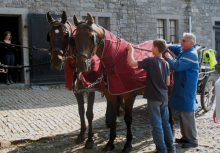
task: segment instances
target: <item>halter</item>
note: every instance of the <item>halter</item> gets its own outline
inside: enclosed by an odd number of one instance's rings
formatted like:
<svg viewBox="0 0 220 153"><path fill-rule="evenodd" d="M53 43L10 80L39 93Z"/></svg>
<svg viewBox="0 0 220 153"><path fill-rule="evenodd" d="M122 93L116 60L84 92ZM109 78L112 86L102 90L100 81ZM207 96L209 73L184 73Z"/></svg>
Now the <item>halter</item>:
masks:
<svg viewBox="0 0 220 153"><path fill-rule="evenodd" d="M67 29L68 36L68 40L70 38L72 30L72 28L69 22L67 20L67 24L69 24L71 31L69 31L69 28L64 24L60 22L55 21L50 24L51 26L50 25L50 30L47 35L48 38L49 36L49 34L54 26L57 27L58 26L62 26L66 29ZM64 53L60 48L56 48L56 47L51 49L51 52L55 52L56 51L61 53L63 58L64 58L67 48L68 44L67 45L65 48L65 49ZM48 41L50 41L49 39Z"/></svg>
<svg viewBox="0 0 220 153"><path fill-rule="evenodd" d="M91 26L90 26L84 22L82 24L81 22L73 32L74 34L75 30L79 29L88 28L92 30L93 31L94 39L94 44L90 55L87 55L87 54L83 52L79 52L75 49L76 51L76 55L74 56L80 56L80 55L84 56L89 60L91 59L93 55L95 50L99 48L100 45L104 42L105 34L104 30L102 29L104 34L102 39L99 41L98 39L98 35L95 29Z"/></svg>

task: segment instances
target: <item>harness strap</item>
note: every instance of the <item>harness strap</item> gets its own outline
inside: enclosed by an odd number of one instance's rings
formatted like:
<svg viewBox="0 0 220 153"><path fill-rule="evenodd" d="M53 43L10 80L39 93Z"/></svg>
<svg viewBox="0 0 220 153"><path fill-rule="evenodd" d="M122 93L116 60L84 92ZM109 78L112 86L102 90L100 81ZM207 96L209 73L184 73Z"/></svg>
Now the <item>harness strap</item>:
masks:
<svg viewBox="0 0 220 153"><path fill-rule="evenodd" d="M115 70L107 70L102 67L99 67L99 71L102 73L107 74L115 74Z"/></svg>
<svg viewBox="0 0 220 153"><path fill-rule="evenodd" d="M103 62L107 62L113 59L113 56L109 56L109 57L101 59L100 61Z"/></svg>

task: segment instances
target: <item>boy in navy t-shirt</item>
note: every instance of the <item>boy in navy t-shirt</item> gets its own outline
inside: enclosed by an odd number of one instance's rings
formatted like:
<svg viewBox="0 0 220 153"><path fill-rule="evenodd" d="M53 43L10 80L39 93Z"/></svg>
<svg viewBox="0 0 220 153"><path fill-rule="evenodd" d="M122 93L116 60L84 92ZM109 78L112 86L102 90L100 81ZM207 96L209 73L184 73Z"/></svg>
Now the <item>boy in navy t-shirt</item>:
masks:
<svg viewBox="0 0 220 153"><path fill-rule="evenodd" d="M169 123L168 99L168 90L167 86L169 86L170 82L170 76L169 64L162 58L162 54L166 48L166 41L162 39L157 39L153 41L152 51L155 57L146 58L140 61L136 61L133 56L133 50L132 45L128 44L127 48L129 52L129 66L138 66L139 69L145 69L147 72L145 92L143 97L147 99L150 117L151 126L153 127L153 131L152 131L154 143L156 144L156 148L158 153L175 153L176 151L173 141L173 137L171 127Z"/></svg>

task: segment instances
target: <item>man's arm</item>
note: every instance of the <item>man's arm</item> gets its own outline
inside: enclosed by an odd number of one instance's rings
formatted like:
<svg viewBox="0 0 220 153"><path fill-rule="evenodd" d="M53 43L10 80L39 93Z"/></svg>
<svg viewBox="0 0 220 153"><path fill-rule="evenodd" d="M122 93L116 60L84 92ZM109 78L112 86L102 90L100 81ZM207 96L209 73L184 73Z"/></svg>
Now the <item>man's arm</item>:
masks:
<svg viewBox="0 0 220 153"><path fill-rule="evenodd" d="M168 76L167 79L166 85L169 86L170 86L170 76Z"/></svg>
<svg viewBox="0 0 220 153"><path fill-rule="evenodd" d="M129 43L127 47L127 48L129 52L129 66L138 66L138 63L135 59L134 61L133 52L134 52L133 48Z"/></svg>

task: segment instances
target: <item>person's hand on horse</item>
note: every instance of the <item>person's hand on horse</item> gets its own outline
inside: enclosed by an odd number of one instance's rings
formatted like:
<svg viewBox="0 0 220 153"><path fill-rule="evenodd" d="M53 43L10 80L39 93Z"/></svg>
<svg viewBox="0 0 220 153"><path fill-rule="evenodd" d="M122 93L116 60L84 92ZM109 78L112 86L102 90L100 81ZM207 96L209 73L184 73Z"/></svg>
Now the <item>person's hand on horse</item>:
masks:
<svg viewBox="0 0 220 153"><path fill-rule="evenodd" d="M170 54L167 52L166 51L165 56L166 59L170 58Z"/></svg>
<svg viewBox="0 0 220 153"><path fill-rule="evenodd" d="M218 119L216 119L216 110L215 108L213 115L213 119L215 123L218 123Z"/></svg>
<svg viewBox="0 0 220 153"><path fill-rule="evenodd" d="M131 44L128 44L127 47L128 51L132 51L132 48Z"/></svg>

